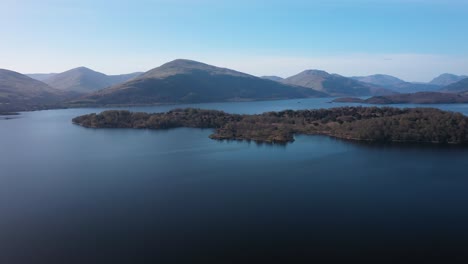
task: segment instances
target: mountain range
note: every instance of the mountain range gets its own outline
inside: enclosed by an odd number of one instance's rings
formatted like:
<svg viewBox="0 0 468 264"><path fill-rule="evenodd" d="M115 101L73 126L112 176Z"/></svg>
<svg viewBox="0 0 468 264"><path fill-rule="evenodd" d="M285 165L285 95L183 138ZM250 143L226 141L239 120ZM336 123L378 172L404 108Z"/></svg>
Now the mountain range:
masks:
<svg viewBox="0 0 468 264"><path fill-rule="evenodd" d="M380 74L374 74L376 75L364 76L360 76L350 77L353 79L363 82L378 85L385 87L391 87L400 85L406 83L406 82L396 77L388 75Z"/></svg>
<svg viewBox="0 0 468 264"><path fill-rule="evenodd" d="M394 94L395 92L388 89L371 84L362 82L336 74L330 74L324 71L318 70L307 70L285 79L281 81L282 83L310 88L333 96L362 96L379 95Z"/></svg>
<svg viewBox="0 0 468 264"><path fill-rule="evenodd" d="M361 77L347 77L318 70L308 70L284 79L277 76L268 76L258 77L233 70L214 66L195 61L178 59L143 73L138 72L120 75L108 75L83 67L72 69L62 73L36 74L25 75L7 70L0 70L0 111L20 111L59 107L102 105L121 105L187 103L264 100L335 96L394 96L391 98L418 98L426 102L430 96L448 101L454 97L439 93L465 94L468 90L468 78L451 74L442 74L429 83L410 83L392 76L380 74ZM404 94L416 93L422 91L435 93L420 93L416 96L408 96ZM443 83L451 83L445 86L439 85Z"/></svg>
<svg viewBox="0 0 468 264"><path fill-rule="evenodd" d="M291 98L322 97L328 94L303 87L295 86L264 79L229 69L213 66L195 61L178 59L149 71L129 81L90 94L74 102L76 103L107 105L118 104L143 104L166 103L191 103L225 101L240 101L286 99Z"/></svg>
<svg viewBox="0 0 468 264"><path fill-rule="evenodd" d="M375 74L377 75L351 77L351 78L361 82L367 83L375 85L400 93L412 93L424 91L435 91L441 89L443 86L434 84L426 83L417 83L407 82L393 76L381 74Z"/></svg>
<svg viewBox="0 0 468 264"><path fill-rule="evenodd" d="M55 74L43 80L45 83L54 88L65 91L69 91L78 93L85 94L92 92L120 83L127 81L136 77L141 74L141 72L137 72L129 74L117 75L108 75L98 72L97 72L85 67L78 67L59 74Z"/></svg>

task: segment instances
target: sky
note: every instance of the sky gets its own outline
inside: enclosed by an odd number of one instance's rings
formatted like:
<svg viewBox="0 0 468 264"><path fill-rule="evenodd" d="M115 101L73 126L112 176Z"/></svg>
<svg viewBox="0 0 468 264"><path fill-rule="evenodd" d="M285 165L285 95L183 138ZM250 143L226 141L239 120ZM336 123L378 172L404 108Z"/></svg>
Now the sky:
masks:
<svg viewBox="0 0 468 264"><path fill-rule="evenodd" d="M37 73L60 72L79 66L84 66L108 74L117 74L149 70L171 60L180 58L191 59L256 75L277 75L283 77L294 75L306 69L319 69L347 76L357 76L375 74L390 74L408 81L428 81L438 75L446 72L468 75L468 0L271 0L237 0L233 1L213 0L79 0L0 0L0 67L24 73Z"/></svg>

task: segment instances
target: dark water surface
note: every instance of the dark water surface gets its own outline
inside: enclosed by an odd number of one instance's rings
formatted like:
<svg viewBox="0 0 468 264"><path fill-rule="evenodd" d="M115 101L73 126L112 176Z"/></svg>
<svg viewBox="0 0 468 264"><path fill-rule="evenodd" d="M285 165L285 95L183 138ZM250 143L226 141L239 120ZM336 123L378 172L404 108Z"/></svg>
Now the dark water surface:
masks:
<svg viewBox="0 0 468 264"><path fill-rule="evenodd" d="M346 263L358 259L382 263L418 263L424 259L444 263L468 263L468 148L394 145L390 146L365 145L336 140L321 136L297 136L294 143L283 146L238 142L219 142L208 139L211 130L179 129L163 131L112 129L87 129L71 124L71 117L103 109L68 109L24 113L18 118L0 121L0 263L247 263L295 263L322 260L316 263L339 261ZM327 104L328 98L265 102L203 104L194 106L238 113L258 113L275 110L334 107L342 104ZM131 107L135 111L158 112L181 106ZM468 114L468 105L439 105L444 109Z"/></svg>

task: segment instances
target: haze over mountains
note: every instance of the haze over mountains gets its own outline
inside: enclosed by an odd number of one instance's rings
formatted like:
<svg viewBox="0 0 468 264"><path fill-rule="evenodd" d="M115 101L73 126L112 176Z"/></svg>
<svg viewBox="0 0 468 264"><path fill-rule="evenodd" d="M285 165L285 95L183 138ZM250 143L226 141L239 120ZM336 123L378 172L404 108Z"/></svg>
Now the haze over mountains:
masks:
<svg viewBox="0 0 468 264"><path fill-rule="evenodd" d="M23 75L14 71L2 70L0 74L0 111L19 111L61 107L108 105L123 105L183 103L265 100L333 96L380 96L380 101L386 101L382 97L397 101L408 100L429 102L434 102L440 99L445 102L459 102L463 99L455 97L468 92L468 78L451 74L442 74L429 83L411 83L389 75L379 74L361 77L347 77L318 70L307 70L287 78L272 76L257 77L244 73L189 60L178 59L144 73L139 72L120 75L107 75L82 66L62 73L37 74ZM433 93L421 93L411 96L404 95L422 91L431 92L451 93L455 95ZM435 85L442 83L451 83L447 86Z"/></svg>

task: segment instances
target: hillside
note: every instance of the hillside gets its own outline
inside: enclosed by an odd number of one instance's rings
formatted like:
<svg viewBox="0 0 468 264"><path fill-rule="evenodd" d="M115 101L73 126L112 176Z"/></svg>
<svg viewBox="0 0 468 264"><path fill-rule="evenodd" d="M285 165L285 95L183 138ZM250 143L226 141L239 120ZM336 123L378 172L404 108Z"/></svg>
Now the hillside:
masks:
<svg viewBox="0 0 468 264"><path fill-rule="evenodd" d="M468 76L463 76L465 75L460 76L452 74L446 73L443 74L433 79L429 84L437 85L441 86L445 86L450 85L457 82L462 80L466 78L468 78Z"/></svg>
<svg viewBox="0 0 468 264"><path fill-rule="evenodd" d="M0 69L0 112L11 111L21 111L41 109L46 108L51 105L55 104L66 98L68 94L52 88L46 84L22 74L10 70Z"/></svg>
<svg viewBox="0 0 468 264"><path fill-rule="evenodd" d="M85 67L79 67L67 71L53 76L44 80L44 82L53 87L60 90L67 91L72 91L77 93L84 94L97 91L104 88L120 83L127 81L137 76L142 73L136 73L120 75L108 75L98 72L92 70Z"/></svg>
<svg viewBox="0 0 468 264"><path fill-rule="evenodd" d="M326 96L326 94L301 87L297 87L259 78L254 76L228 69L217 67L194 61L186 60L175 60L147 72L130 81L93 93L73 103L80 104L116 105L125 104L146 104L169 103L188 103L234 101L266 100Z"/></svg>
<svg viewBox="0 0 468 264"><path fill-rule="evenodd" d="M468 77L464 79L455 83L449 85L445 87L441 90L442 92L457 93L461 93L468 92Z"/></svg>
<svg viewBox="0 0 468 264"><path fill-rule="evenodd" d="M371 84L365 83L335 74L330 74L324 71L316 70L307 70L295 75L287 78L282 81L284 84L295 85L309 88L335 96L360 96L379 95L392 94L396 92Z"/></svg>

